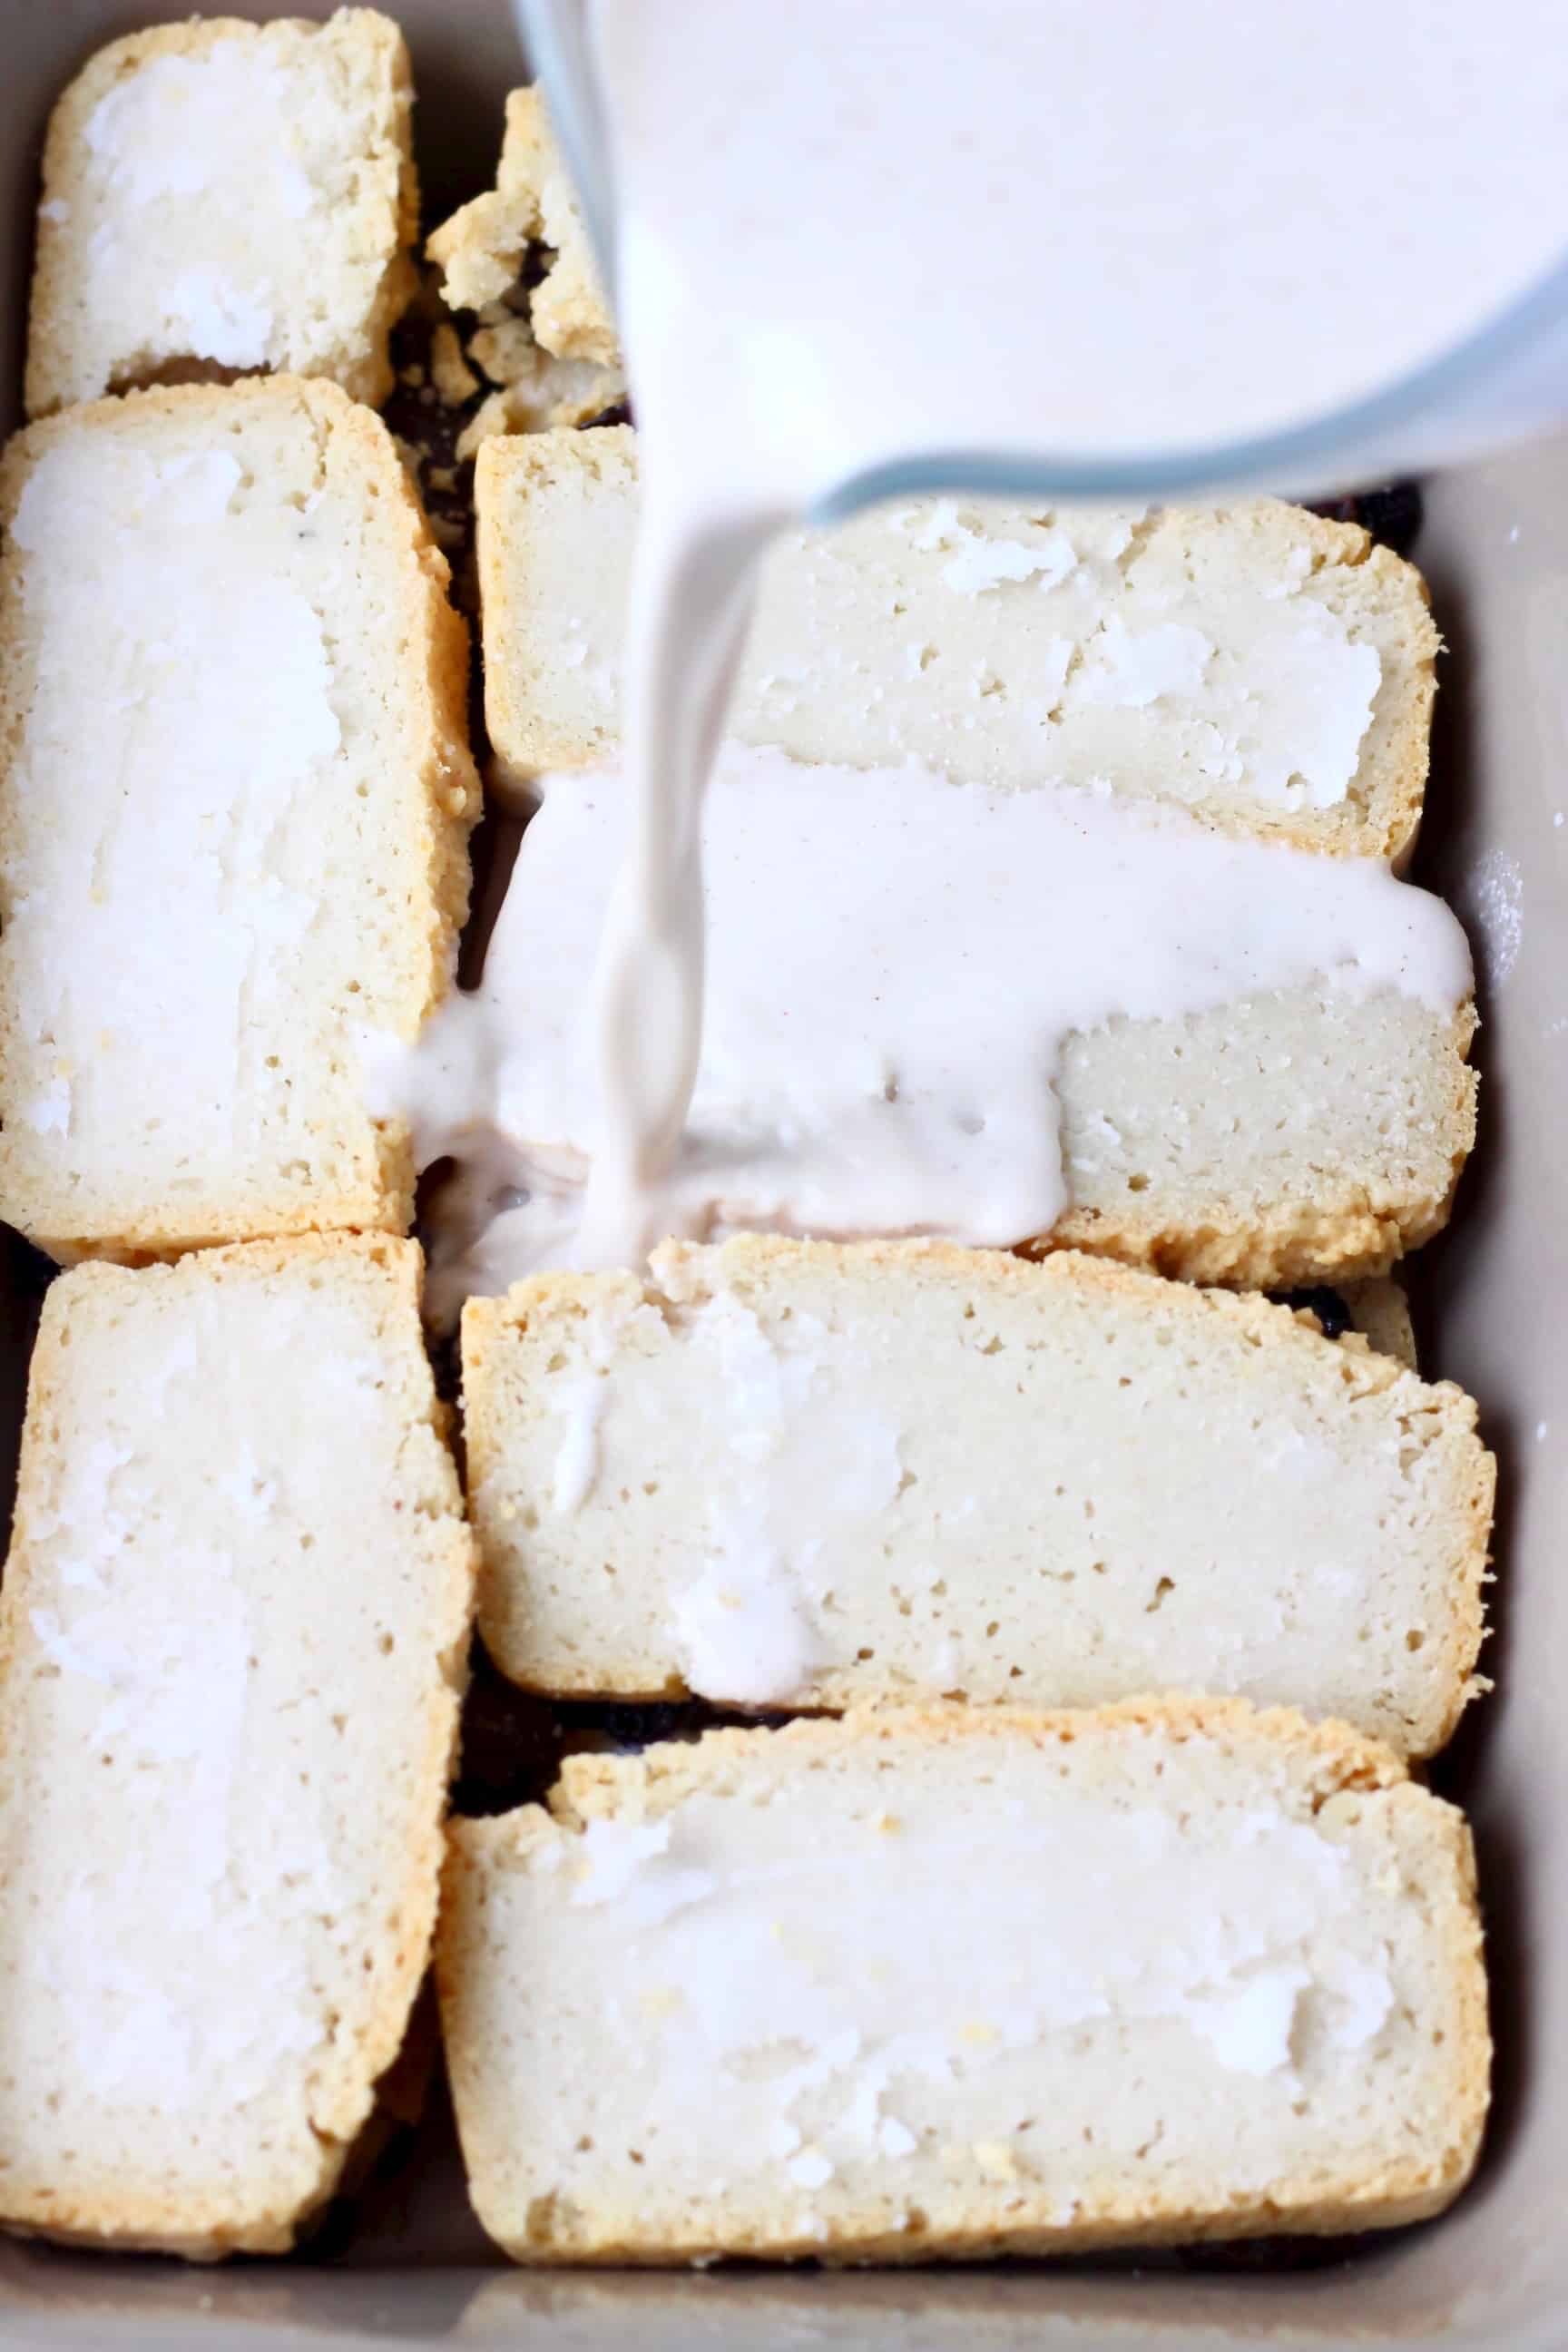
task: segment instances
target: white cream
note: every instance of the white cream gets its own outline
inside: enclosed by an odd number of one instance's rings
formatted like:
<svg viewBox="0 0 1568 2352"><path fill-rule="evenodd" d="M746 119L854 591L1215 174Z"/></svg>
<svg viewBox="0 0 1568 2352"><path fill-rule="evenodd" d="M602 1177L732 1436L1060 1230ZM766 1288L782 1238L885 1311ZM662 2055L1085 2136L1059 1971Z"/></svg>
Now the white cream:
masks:
<svg viewBox="0 0 1568 2352"><path fill-rule="evenodd" d="M1041 2059L1164 2025L1189 2043L1142 2042L1165 2066L1190 2063L1194 2090L1218 2074L1275 2084L1280 2098L1373 2047L1394 2000L1382 1926L1367 1917L1363 1870L1335 1838L1267 1801L1205 1801L1169 1809L1043 1782L1032 1805L972 1780L977 1759L959 1759L946 1807L921 1782L889 1779L887 1812L855 1804L825 1775L808 1804L757 1804L700 1790L655 1822L594 1819L581 1834L557 1829L530 1859L557 1968L591 1985L634 1933L643 2001L604 2013L605 2064L634 2071L639 2105L657 2115L677 2083L710 2084L713 2128L744 2167L780 2163L798 2186L820 2187L837 2167L901 2161L920 2144L901 2113L986 2128L975 2152L987 2171L1028 2170L1034 2144L1003 2124L1010 2090L1026 2112ZM704 2136L683 2107L683 2133Z"/></svg>
<svg viewBox="0 0 1568 2352"><path fill-rule="evenodd" d="M47 1474L25 1486L12 1565L37 1596L17 1633L16 1747L30 1762L0 1787L0 1922L10 1964L26 1945L26 1991L0 2036L22 2083L38 2067L59 2095L63 2146L89 2115L159 2134L164 2117L190 2117L193 2146L210 2130L310 2139L310 2103L363 1982L360 1962L407 1866L402 1814L364 1801L364 1728L345 1711L369 1661L393 1713L427 1706L436 1672L426 1636L386 1644L410 1607L393 1588L407 1573L383 1476L389 1446L407 1443L400 1392L377 1353L376 1305L311 1286L302 1273L292 1296L191 1294L178 1318L127 1313L118 1334L99 1337L96 1377L63 1384L59 1445ZM348 1573L337 1528L353 1528L393 1580ZM133 1438L122 1445L94 1437L107 1410ZM103 1758L100 1794L84 1819L84 1776Z"/></svg>
<svg viewBox="0 0 1568 2352"><path fill-rule="evenodd" d="M22 489L12 536L21 557L25 620L37 659L13 788L22 814L6 847L6 956L30 1023L16 1070L38 1076L23 1115L34 1130L63 1137L62 1168L163 1155L167 1185L186 1184L189 1168L253 1148L238 1107L244 1077L263 1091L289 1052L302 1013L293 978L294 952L327 916L313 808L331 798L342 731L336 706L340 688L312 590L307 517L248 499L240 461L220 449L163 459L107 433L58 443L41 451ZM102 820L89 856L79 828L48 821L47 801L75 781ZM93 692L82 694L82 660L92 663ZM150 943L149 908L167 912Z"/></svg>
<svg viewBox="0 0 1568 2352"><path fill-rule="evenodd" d="M1384 866L1221 837L1187 817L1085 793L995 793L910 770L868 772L795 766L781 754L727 745L704 823L709 882L707 1029L686 1142L651 1195L650 1226L693 1238L744 1227L835 1236L904 1232L1005 1246L1049 1231L1070 1201L1052 1084L1066 1040L1113 1019L1173 1017L1317 981L1356 995L1394 991L1442 1013L1461 1002L1471 978L1464 933L1441 902L1391 877ZM444 1004L411 1054L376 1053L374 1109L411 1116L421 1164L451 1153L476 1171L437 1254L435 1305L447 1308L469 1289L498 1289L533 1265L590 1259L598 1238L579 1230L583 1178L602 1152L605 1116L595 1087L589 1027L593 956L626 815L626 781L609 772L556 780L523 841L479 991Z"/></svg>
<svg viewBox="0 0 1568 2352"><path fill-rule="evenodd" d="M713 1552L700 1575L674 1599L670 1621L686 1687L700 1695L746 1707L783 1705L800 1694L821 1662L822 1647L797 1568L767 1531L765 1508L720 1505Z"/></svg>
<svg viewBox="0 0 1568 2352"><path fill-rule="evenodd" d="M634 0L592 0L589 13L614 151L619 311L642 437L645 502L628 666L629 853L608 915L597 989L605 1107L584 1221L589 1255L637 1258L662 1230L662 1198L699 1073L703 976L700 812L763 540L850 478L929 451L1081 459L1202 447L1301 423L1375 391L1441 352L1539 278L1561 251L1560 137L1568 65L1531 0L1478 13L1464 0L1434 0L1415 23L1405 0L1338 0L1271 11L1028 8L1018 1L799 0L784 37L760 40L752 13L719 0L654 12ZM1106 686L1134 699L1192 678L1200 649L1169 639L1125 651ZM992 566L960 550L957 587L984 594Z"/></svg>
<svg viewBox="0 0 1568 2352"><path fill-rule="evenodd" d="M87 242L83 300L114 348L152 360L181 352L238 369L280 362L279 317L293 312L311 268L339 240L333 226L353 202L355 160L343 152L342 103L328 77L288 72L248 38L218 40L197 55L166 54L144 62L100 98L84 127L88 162L85 200L95 225Z"/></svg>
<svg viewBox="0 0 1568 2352"><path fill-rule="evenodd" d="M1533 0L1506 0L1481 15L1463 0L1435 0L1415 18L1404 0L1330 0L1258 12L1226 4L1172 17L1159 0L1089 12L981 0L956 15L941 0L795 0L786 37L761 40L750 13L713 0L653 12L638 0L589 0L619 199L617 300L640 414L665 446L704 451L755 509L802 507L856 471L910 451L1013 451L1077 457L1196 447L1285 427L1374 391L1459 338L1544 273L1564 247L1557 173L1567 75Z"/></svg>
<svg viewBox="0 0 1568 2352"><path fill-rule="evenodd" d="M553 1402L564 1423L552 1491L552 1507L558 1515L568 1516L578 1511L592 1491L598 1473L598 1432L605 1400L605 1381L592 1373L559 1391Z"/></svg>

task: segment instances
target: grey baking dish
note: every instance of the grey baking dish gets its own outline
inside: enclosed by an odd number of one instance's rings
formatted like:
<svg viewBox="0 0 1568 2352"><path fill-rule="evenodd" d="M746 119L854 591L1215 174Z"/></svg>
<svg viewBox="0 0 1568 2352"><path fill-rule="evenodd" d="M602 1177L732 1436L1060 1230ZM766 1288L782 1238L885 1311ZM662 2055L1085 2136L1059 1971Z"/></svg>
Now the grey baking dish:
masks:
<svg viewBox="0 0 1568 2352"><path fill-rule="evenodd" d="M1479 2179L1450 2217L1319 2268L1255 2261L1227 2274L1158 2265L844 2275L731 2272L676 2278L514 2274L490 2252L468 2210L448 2128L437 2116L410 2162L375 2182L353 2237L328 2239L290 2260L201 2272L0 2242L0 2342L17 2352L60 2346L261 2352L388 2342L682 2352L700 2346L908 2347L908 2352L1089 2352L1336 2345L1562 2352L1568 2336L1568 1576L1558 1552L1568 1513L1568 1247L1563 1224L1568 1112L1568 824L1553 822L1568 806L1568 441L1518 453L1432 485L1419 551L1447 641L1437 763L1417 875L1455 895L1480 934L1484 1141L1451 1234L1427 1253L1415 1283L1426 1367L1476 1391L1503 1468L1494 1634L1485 1663L1500 1682L1436 1777L1473 1809L1489 1920L1500 2056L1494 2125ZM411 37L419 95L418 145L430 218L488 182L499 144L502 94L521 70L509 0L388 0ZM48 103L81 58L102 40L177 11L116 0L0 0L9 94L0 131L0 241L11 319L2 384L7 426L17 421L24 302L37 152ZM25 1378L31 1281L16 1252L0 1313L0 1488L8 1497Z"/></svg>

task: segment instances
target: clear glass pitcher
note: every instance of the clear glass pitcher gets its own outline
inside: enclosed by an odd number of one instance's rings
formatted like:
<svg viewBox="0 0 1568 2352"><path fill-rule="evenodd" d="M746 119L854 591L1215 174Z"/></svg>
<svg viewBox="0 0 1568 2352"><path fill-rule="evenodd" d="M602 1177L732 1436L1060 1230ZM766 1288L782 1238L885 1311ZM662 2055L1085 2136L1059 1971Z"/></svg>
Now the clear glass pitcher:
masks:
<svg viewBox="0 0 1568 2352"><path fill-rule="evenodd" d="M1289 430L1195 450L1054 462L1047 453L932 454L864 473L842 484L821 503L815 520L834 520L876 500L952 491L1143 501L1208 491L1261 488L1300 499L1452 465L1568 423L1568 253L1535 287L1463 341L1370 397ZM515 0L523 42L548 99L552 123L576 184L606 284L614 286L615 206L610 151L584 0Z"/></svg>

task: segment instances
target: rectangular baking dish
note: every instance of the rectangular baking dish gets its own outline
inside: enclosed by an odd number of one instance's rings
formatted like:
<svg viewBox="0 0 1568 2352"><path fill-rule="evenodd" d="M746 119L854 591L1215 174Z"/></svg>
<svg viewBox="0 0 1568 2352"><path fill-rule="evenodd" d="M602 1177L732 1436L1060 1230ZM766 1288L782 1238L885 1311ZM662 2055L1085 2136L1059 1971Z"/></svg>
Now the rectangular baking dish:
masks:
<svg viewBox="0 0 1568 2352"><path fill-rule="evenodd" d="M1470 1808L1479 1844L1499 2049L1495 2116L1480 2177L1459 2208L1437 2224L1310 2259L1260 2247L1232 2271L1186 2269L1180 2262L846 2275L731 2271L677 2278L512 2273L490 2252L468 2210L448 2118L438 2109L411 2155L374 2175L351 2233L334 2230L289 2260L192 2272L161 2261L106 2259L0 2241L0 2346L253 2352L395 2343L678 2352L698 2347L900 2347L900 2352L1198 2352L1198 2347L1324 2346L1563 2352L1568 2334L1568 1573L1559 1546L1568 1510L1568 438L1431 484L1419 550L1447 641L1434 783L1416 877L1456 898L1476 938L1482 985L1483 1139L1451 1234L1425 1254L1413 1283L1426 1373L1449 1375L1475 1391L1501 1467L1494 1635L1484 1662L1500 1683L1433 1777ZM86 55L102 41L178 11L117 0L0 0L9 100L0 121L0 249L10 324L0 382L6 428L16 423L37 152L49 103ZM410 37L419 100L416 136L429 221L489 183L499 147L503 94L521 72L508 0L386 0ZM18 1245L0 1264L0 1492L8 1506L39 1271ZM213 11L257 16L282 11L216 0Z"/></svg>

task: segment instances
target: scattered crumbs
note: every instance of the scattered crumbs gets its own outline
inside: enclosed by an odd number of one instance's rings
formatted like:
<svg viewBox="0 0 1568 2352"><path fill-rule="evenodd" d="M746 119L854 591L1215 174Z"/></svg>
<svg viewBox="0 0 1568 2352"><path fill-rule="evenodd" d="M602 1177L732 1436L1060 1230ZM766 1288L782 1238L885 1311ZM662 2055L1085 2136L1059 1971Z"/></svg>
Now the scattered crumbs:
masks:
<svg viewBox="0 0 1568 2352"><path fill-rule="evenodd" d="M436 327L431 345L430 361L432 378L443 404L452 407L461 406L477 395L481 389L480 381L467 362L456 329L449 321L444 321Z"/></svg>
<svg viewBox="0 0 1568 2352"><path fill-rule="evenodd" d="M466 349L470 362L497 385L504 388L525 380L536 373L540 364L539 347L526 320L505 310L500 320L487 320L470 337Z"/></svg>
<svg viewBox="0 0 1568 2352"><path fill-rule="evenodd" d="M1561 828L1565 821L1565 813L1561 809L1553 812L1552 822L1554 827Z"/></svg>
<svg viewBox="0 0 1568 2352"><path fill-rule="evenodd" d="M1560 1035L1568 1030L1568 1015L1560 1015L1554 1017L1545 1024L1544 1034L1549 1037Z"/></svg>
<svg viewBox="0 0 1568 2352"><path fill-rule="evenodd" d="M1510 544L1517 543L1521 535L1521 530L1519 524L1512 525L1508 533L1508 540Z"/></svg>
<svg viewBox="0 0 1568 2352"><path fill-rule="evenodd" d="M460 464L473 459L486 438L510 431L512 423L505 393L496 392L487 397L465 425L456 445L456 455ZM523 424L519 429L533 429Z"/></svg>
<svg viewBox="0 0 1568 2352"><path fill-rule="evenodd" d="M1514 968L1523 941L1523 876L1516 860L1500 848L1486 852L1476 863L1456 894L1457 908L1470 932L1483 981L1493 989L1507 982Z"/></svg>

